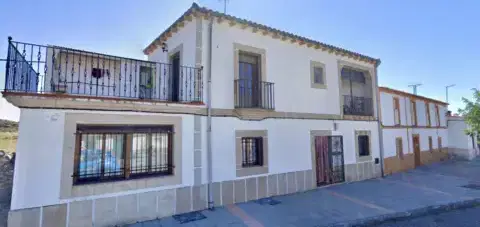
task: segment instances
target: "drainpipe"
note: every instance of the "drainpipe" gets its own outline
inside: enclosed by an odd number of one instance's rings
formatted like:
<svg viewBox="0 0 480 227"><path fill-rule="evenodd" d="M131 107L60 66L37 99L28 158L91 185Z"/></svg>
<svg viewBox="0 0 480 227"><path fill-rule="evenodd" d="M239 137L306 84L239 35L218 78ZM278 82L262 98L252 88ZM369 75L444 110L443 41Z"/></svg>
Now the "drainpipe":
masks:
<svg viewBox="0 0 480 227"><path fill-rule="evenodd" d="M208 182L207 186L208 196L208 209L214 209L214 205L212 189L212 148L212 129L211 122L212 118L211 113L211 97L212 99L211 91L212 57L212 38L213 22L213 18L211 17L209 22L208 29L208 48L207 66L208 64L207 73L207 163L208 161L207 168L207 174Z"/></svg>
<svg viewBox="0 0 480 227"><path fill-rule="evenodd" d="M408 114L407 109L407 97L403 97L404 99L404 105L406 106L404 106L406 122L404 123L406 123L407 141L407 153L409 152L410 146L410 140L409 142L410 137L408 121L407 112ZM410 116L410 120L412 117L413 116ZM411 122L412 124L414 123L412 122ZM403 141L402 142L403 144Z"/></svg>
<svg viewBox="0 0 480 227"><path fill-rule="evenodd" d="M378 67L380 63L378 61L377 64L375 66L375 79L377 95L377 116L378 128L379 138L380 158L381 172L381 176L384 177L384 153L383 136L383 132L382 123L380 117L380 93L378 89Z"/></svg>

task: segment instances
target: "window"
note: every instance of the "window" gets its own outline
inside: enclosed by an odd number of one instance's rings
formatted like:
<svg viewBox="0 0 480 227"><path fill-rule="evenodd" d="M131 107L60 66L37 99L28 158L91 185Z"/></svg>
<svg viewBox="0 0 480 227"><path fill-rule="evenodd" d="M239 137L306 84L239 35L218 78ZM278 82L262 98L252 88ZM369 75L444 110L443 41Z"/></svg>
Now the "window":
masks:
<svg viewBox="0 0 480 227"><path fill-rule="evenodd" d="M426 121L427 127L431 126L430 110L429 102L428 104L426 101L425 105L426 119Z"/></svg>
<svg viewBox="0 0 480 227"><path fill-rule="evenodd" d="M240 104L247 107L260 107L261 103L261 97L262 93L260 73L260 55L240 51L239 56L239 72L238 84Z"/></svg>
<svg viewBox="0 0 480 227"><path fill-rule="evenodd" d="M400 104L399 99L398 97L394 97L393 99L394 111L394 124L398 126L399 125L401 124L400 115Z"/></svg>
<svg viewBox="0 0 480 227"><path fill-rule="evenodd" d="M437 138L438 142L437 140L438 144L438 148L441 153L442 149L442 137L439 137Z"/></svg>
<svg viewBox="0 0 480 227"><path fill-rule="evenodd" d="M261 137L245 137L241 139L242 153L242 167L261 166L263 165L263 159L262 161L263 153L263 138Z"/></svg>
<svg viewBox="0 0 480 227"><path fill-rule="evenodd" d="M369 156L370 154L369 136L367 135L359 135L358 137L358 141L359 155L360 157L365 156Z"/></svg>
<svg viewBox="0 0 480 227"><path fill-rule="evenodd" d="M429 144L429 148L430 152L433 152L433 141L432 136L429 136L428 139Z"/></svg>
<svg viewBox="0 0 480 227"><path fill-rule="evenodd" d="M126 179L145 176L156 175L169 175L173 173L172 141L173 127L169 126L105 126L77 125L74 176L74 184Z"/></svg>
<svg viewBox="0 0 480 227"><path fill-rule="evenodd" d="M402 139L401 137L397 137L396 140L396 152L398 157L403 160L404 156L403 158L403 144Z"/></svg>
<svg viewBox="0 0 480 227"><path fill-rule="evenodd" d="M410 102L410 106L411 118L412 124L413 126L417 126L418 125L416 111L416 105L415 100L411 100Z"/></svg>
<svg viewBox="0 0 480 227"><path fill-rule="evenodd" d="M439 109L438 105L435 105L436 122L437 124L436 126L440 127L441 125L440 120Z"/></svg>
<svg viewBox="0 0 480 227"><path fill-rule="evenodd" d="M310 63L311 71L311 87L314 88L326 88L326 83L325 66L323 63L311 61Z"/></svg>

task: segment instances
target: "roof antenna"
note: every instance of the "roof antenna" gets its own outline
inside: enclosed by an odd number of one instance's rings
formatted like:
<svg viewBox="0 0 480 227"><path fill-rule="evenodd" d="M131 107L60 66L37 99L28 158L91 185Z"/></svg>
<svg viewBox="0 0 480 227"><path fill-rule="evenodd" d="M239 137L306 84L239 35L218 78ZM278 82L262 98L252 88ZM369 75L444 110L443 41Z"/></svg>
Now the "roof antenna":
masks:
<svg viewBox="0 0 480 227"><path fill-rule="evenodd" d="M220 0L218 1L223 1L224 5L224 12L222 13L226 14L227 6L227 4L229 0Z"/></svg>
<svg viewBox="0 0 480 227"><path fill-rule="evenodd" d="M410 84L412 85L408 85L408 87L413 87L413 94L416 95L417 95L417 87L422 85L424 84Z"/></svg>

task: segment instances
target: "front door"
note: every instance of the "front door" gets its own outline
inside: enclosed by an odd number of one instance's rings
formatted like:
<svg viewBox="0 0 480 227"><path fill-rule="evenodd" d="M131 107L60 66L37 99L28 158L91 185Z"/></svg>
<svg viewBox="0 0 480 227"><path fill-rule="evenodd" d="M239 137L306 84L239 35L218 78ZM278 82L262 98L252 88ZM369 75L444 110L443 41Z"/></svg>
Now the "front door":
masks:
<svg viewBox="0 0 480 227"><path fill-rule="evenodd" d="M180 64L180 55L181 54L177 53L171 57L171 64L172 70L170 83L171 83L170 101L175 102L181 101L180 100L180 73L181 75L180 69L181 71Z"/></svg>
<svg viewBox="0 0 480 227"><path fill-rule="evenodd" d="M315 139L316 168L317 178L317 186L320 186L344 181L344 174L343 151L343 142L341 136L316 136Z"/></svg>
<svg viewBox="0 0 480 227"><path fill-rule="evenodd" d="M421 165L420 152L420 145L419 136L420 135L417 134L413 135L413 139L414 157L414 161L415 167L419 166Z"/></svg>

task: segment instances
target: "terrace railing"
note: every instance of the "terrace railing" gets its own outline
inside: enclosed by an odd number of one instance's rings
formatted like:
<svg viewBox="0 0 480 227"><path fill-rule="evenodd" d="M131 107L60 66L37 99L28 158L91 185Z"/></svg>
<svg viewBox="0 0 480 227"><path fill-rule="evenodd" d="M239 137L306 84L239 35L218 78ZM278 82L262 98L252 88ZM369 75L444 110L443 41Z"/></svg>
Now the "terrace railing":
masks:
<svg viewBox="0 0 480 227"><path fill-rule="evenodd" d="M201 103L203 99L202 68L183 66L176 63L162 63L115 56L50 45L47 46L13 41L9 37L6 65L5 91L35 94L64 94L78 96L90 96L103 98L139 99L147 101L159 101L189 103Z"/></svg>

